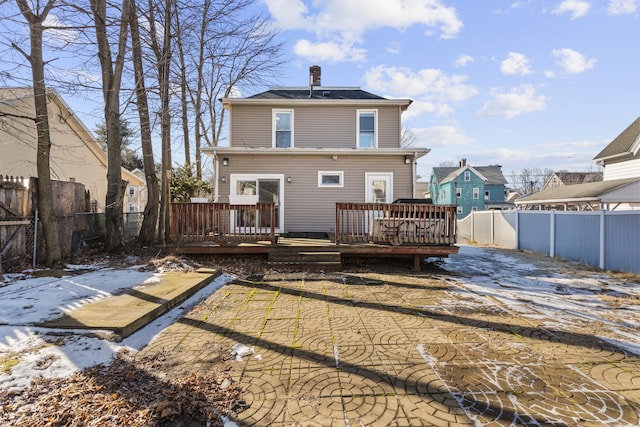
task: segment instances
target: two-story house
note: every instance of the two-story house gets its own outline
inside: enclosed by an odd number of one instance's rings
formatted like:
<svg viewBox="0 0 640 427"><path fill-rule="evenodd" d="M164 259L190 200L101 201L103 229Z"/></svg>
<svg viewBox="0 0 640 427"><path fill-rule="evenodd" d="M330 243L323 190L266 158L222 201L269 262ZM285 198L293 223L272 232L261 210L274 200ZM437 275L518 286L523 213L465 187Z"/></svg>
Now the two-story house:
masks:
<svg viewBox="0 0 640 427"><path fill-rule="evenodd" d="M457 205L457 218L463 218L473 211L493 209L505 209L515 207L506 201L507 191L506 187L507 181L502 173L501 166L497 165L474 167L467 164L466 159L462 159L457 167L434 167L430 180L430 192L433 203L441 205Z"/></svg>
<svg viewBox="0 0 640 427"><path fill-rule="evenodd" d="M83 184L90 194L91 211L103 212L107 188L106 174L107 168L107 156L100 146L91 132L56 91L49 89L47 93L47 103L51 138L50 171L52 180L77 182ZM35 112L33 89L29 87L2 87L0 93L0 174L13 176L36 177L37 132L34 120ZM122 179L128 181L128 191L141 192L146 186L145 179L127 170L122 167ZM144 204L134 204L126 199L123 208L125 212L132 210L141 212L144 208Z"/></svg>
<svg viewBox="0 0 640 427"><path fill-rule="evenodd" d="M276 231L281 234L292 233L330 233L335 231L336 202L382 202L389 203L398 198L415 198L416 160L428 153L428 149L403 148L401 144L401 114L412 104L410 99L388 99L368 92L356 87L333 87L321 85L321 71L319 66L311 66L310 71L310 85L306 87L275 87L247 98L223 98L221 102L229 115L229 146L202 149L213 158L216 184L214 197L216 202L247 203L276 203Z"/></svg>

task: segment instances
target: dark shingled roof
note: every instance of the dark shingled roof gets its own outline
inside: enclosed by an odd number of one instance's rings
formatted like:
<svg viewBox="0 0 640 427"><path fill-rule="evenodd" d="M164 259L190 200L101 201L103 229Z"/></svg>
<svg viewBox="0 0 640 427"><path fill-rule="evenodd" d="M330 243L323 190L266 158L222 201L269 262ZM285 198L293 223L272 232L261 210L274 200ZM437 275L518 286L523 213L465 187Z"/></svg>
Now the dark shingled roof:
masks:
<svg viewBox="0 0 640 427"><path fill-rule="evenodd" d="M623 155L631 152L634 143L640 135L640 117L639 117L621 133L599 153L594 158L595 161L618 155Z"/></svg>
<svg viewBox="0 0 640 427"><path fill-rule="evenodd" d="M267 91L247 97L247 99L329 99L334 100L338 99L353 100L384 100L385 98L365 91L358 88L331 88L315 87L310 97L310 88L273 88Z"/></svg>
<svg viewBox="0 0 640 427"><path fill-rule="evenodd" d="M600 172L556 172L555 174L562 183L566 185L580 184L583 183L598 182L603 180L603 174Z"/></svg>
<svg viewBox="0 0 640 427"><path fill-rule="evenodd" d="M503 174L500 166L495 165L487 166L479 166L477 167L468 165L463 167L434 167L433 172L439 184L445 181L450 181L461 174L465 168L472 168L482 175L487 179L486 184L495 185L506 184L508 183Z"/></svg>

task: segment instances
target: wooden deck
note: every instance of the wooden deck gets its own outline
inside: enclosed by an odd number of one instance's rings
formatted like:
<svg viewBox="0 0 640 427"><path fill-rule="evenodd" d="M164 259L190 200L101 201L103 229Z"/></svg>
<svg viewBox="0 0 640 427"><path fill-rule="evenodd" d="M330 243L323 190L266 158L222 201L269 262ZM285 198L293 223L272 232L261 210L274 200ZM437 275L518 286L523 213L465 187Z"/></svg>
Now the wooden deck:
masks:
<svg viewBox="0 0 640 427"><path fill-rule="evenodd" d="M431 257L442 258L457 254L459 247L452 245L386 245L366 243L344 244L337 244L329 239L279 238L275 245L269 241L247 242L221 244L210 242L196 242L176 244L168 247L176 254L189 255L241 255L262 254L270 256L283 253L336 252L340 253L340 257L404 257L412 259L414 268L418 269L422 259Z"/></svg>
<svg viewBox="0 0 640 427"><path fill-rule="evenodd" d="M291 238L278 236L275 232L275 208L273 204L242 205L218 204L172 204L171 215L172 243L169 248L177 254L268 254L270 258L287 257L294 259L296 253L313 260L315 251L318 259L333 252L334 257L379 257L400 256L413 258L414 267L419 268L421 259L431 257L445 257L457 253L455 206L413 204L336 203L336 235L331 239Z"/></svg>

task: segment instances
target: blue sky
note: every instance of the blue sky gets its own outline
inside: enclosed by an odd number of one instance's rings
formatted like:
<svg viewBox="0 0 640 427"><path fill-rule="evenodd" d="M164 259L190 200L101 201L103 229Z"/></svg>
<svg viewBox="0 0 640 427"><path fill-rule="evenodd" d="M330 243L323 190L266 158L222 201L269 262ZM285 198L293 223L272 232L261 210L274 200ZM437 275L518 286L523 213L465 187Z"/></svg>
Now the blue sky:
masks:
<svg viewBox="0 0 640 427"><path fill-rule="evenodd" d="M402 117L415 136L415 146L431 148L431 152L418 162L418 173L427 180L432 167L466 158L469 164L479 166L501 164L506 177L524 168L582 171L596 168L591 158L638 117L640 55L635 45L640 38L640 0L524 0L515 2L492 0L256 0L255 8L273 20L285 42L284 58L287 62L277 83L286 86L305 86L309 83L308 70L314 64L322 66L322 84L328 86L356 86L385 97L410 98L415 101ZM102 121L99 94L71 95L62 92L63 97L92 131ZM14 26L6 19L0 22L5 35L17 34L26 42L26 25ZM16 14L15 3L11 2L0 6L2 14ZM91 74L86 79L98 79L97 70L75 69L75 73ZM174 160L183 161L183 150L174 143ZM47 41L64 40L64 32L55 32ZM58 51L48 53L57 64L64 61ZM5 54L19 56L14 49L4 49ZM12 37L1 37L2 44L6 46Z"/></svg>
<svg viewBox="0 0 640 427"><path fill-rule="evenodd" d="M433 166L466 158L471 165L501 164L505 176L525 168L583 171L596 168L591 159L637 117L639 54L634 46L640 38L640 0L534 0L513 2L493 0L440 1L434 0L261 0L260 7L274 19L287 43L286 56L289 62L280 80L283 85L298 86L308 85L308 67L315 64L322 66L322 84L328 86L356 86L385 97L412 98L414 102L403 118L416 137L415 145L431 148L432 152L419 161L419 174L427 179Z"/></svg>

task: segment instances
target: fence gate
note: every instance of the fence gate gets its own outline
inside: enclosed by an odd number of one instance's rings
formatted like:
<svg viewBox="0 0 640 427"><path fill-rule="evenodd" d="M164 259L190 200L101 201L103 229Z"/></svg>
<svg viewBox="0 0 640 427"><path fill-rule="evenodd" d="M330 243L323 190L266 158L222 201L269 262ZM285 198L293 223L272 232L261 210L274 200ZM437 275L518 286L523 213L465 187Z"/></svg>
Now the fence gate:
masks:
<svg viewBox="0 0 640 427"><path fill-rule="evenodd" d="M22 177L4 177L0 175L0 274L3 270L3 265L5 262L24 257L27 253L27 232L28 226L32 223L30 219L26 218L26 212L28 212L28 190Z"/></svg>

